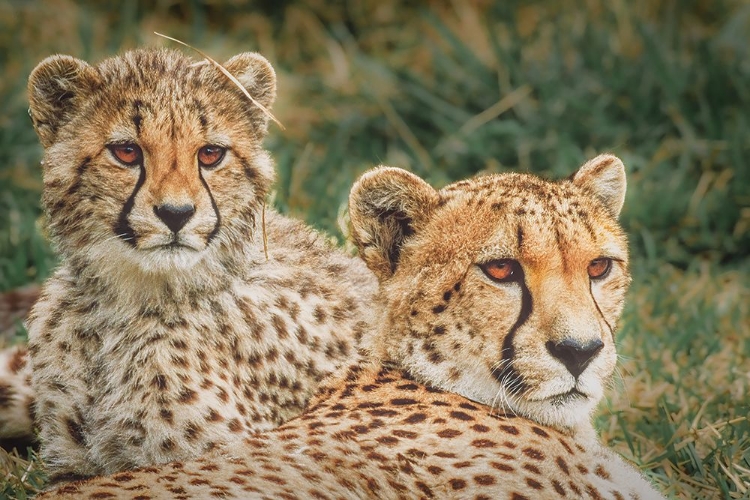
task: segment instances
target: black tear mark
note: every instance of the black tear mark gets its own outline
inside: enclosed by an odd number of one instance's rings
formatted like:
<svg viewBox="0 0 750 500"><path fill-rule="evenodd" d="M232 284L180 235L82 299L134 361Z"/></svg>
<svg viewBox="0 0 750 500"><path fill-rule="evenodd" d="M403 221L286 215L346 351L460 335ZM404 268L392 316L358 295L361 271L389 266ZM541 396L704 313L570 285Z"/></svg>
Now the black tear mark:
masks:
<svg viewBox="0 0 750 500"><path fill-rule="evenodd" d="M525 385L521 376L515 369L512 362L515 354L515 349L513 343L514 337L518 329L527 321L533 310L533 303L532 296L526 284L522 269L518 282L522 290L521 307L518 318L504 339L502 353L502 361L503 369L498 372L493 371L493 375L499 382L512 391L521 391L525 390Z"/></svg>
<svg viewBox="0 0 750 500"><path fill-rule="evenodd" d="M143 165L140 165L139 177L133 192L123 206L116 223L114 227L114 231L119 237L132 246L135 247L137 238L132 227L129 222L128 217L132 210L134 205L135 199L146 178L145 169Z"/></svg>
<svg viewBox="0 0 750 500"><path fill-rule="evenodd" d="M607 320L599 306L594 295L592 285L593 287L593 283L589 280L589 289L592 300L599 314L607 326L610 332L613 342L615 338L615 331L611 324Z"/></svg>
<svg viewBox="0 0 750 500"><path fill-rule="evenodd" d="M210 188L204 178L202 171L199 170L199 177L202 184L206 190L208 194L211 204L213 210L216 216L216 221L214 226L210 234L208 235L206 243L208 246L218 233L220 227L221 221L221 216L218 208L216 204Z"/></svg>

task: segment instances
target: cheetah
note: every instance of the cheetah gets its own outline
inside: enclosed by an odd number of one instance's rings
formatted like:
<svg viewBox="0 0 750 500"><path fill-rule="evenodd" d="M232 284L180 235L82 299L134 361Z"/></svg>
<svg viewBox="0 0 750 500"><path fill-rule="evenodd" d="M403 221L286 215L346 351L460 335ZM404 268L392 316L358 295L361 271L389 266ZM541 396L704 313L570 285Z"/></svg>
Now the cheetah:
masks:
<svg viewBox="0 0 750 500"><path fill-rule="evenodd" d="M190 459L254 431L271 429L301 413L323 379L350 359L362 337L377 282L361 261L336 248L325 236L264 206L274 175L273 161L262 145L276 93L276 74L268 61L257 53L241 53L222 65L244 88L240 87L216 65L167 49L137 49L92 65L70 56L49 56L32 71L28 84L31 120L45 151L42 163L44 184L42 200L51 237L61 264L46 283L28 318L30 369L43 459L53 481L116 472L140 466Z"/></svg>
<svg viewBox="0 0 750 500"><path fill-rule="evenodd" d="M39 498L316 498L321 499L408 498L541 499L575 498L606 499L658 499L663 498L637 470L600 443L588 417L615 362L613 338L629 279L626 240L616 220L624 201L625 177L621 160L604 154L583 165L568 181L552 182L521 174L491 175L458 182L437 191L412 173L392 168L380 168L365 174L355 185L350 196L351 231L362 257L380 281L376 305L378 319L366 339L367 357L344 368L326 382L303 414L274 430L258 434L191 461L173 463L68 484Z"/></svg>

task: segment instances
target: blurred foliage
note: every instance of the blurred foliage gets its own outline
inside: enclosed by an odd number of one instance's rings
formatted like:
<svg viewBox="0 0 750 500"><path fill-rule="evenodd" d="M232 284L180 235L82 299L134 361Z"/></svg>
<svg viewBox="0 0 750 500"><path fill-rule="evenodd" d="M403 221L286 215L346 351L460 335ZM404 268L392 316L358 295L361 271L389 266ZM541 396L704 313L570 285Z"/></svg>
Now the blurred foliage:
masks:
<svg viewBox="0 0 750 500"><path fill-rule="evenodd" d="M624 158L630 186L622 219L630 235L635 280L622 331L623 380L598 421L604 439L641 465L669 494L681 498L741 498L750 496L749 414L750 338L748 315L750 272L750 166L750 4L742 0L616 0L396 2L300 0L287 2L224 0L104 2L60 0L0 1L0 213L0 290L45 278L55 263L43 234L39 208L41 151L26 114L25 79L35 64L51 53L67 53L93 62L136 45L176 45L152 34L155 30L178 38L222 61L239 51L258 50L271 60L279 73L279 99L273 111L287 128L273 127L267 143L277 162L278 178L273 202L281 210L336 234L350 185L361 172L379 162L411 169L437 186L481 172L523 170L557 178L571 174L580 163L600 152L610 151Z"/></svg>

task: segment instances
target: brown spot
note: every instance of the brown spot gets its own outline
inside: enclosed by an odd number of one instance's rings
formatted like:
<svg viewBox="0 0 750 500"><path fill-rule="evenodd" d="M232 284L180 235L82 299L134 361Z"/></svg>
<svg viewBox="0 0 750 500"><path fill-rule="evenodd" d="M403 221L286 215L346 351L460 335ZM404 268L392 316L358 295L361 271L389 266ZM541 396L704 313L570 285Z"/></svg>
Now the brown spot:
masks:
<svg viewBox="0 0 750 500"><path fill-rule="evenodd" d="M113 498L117 497L113 494L108 492L102 491L96 491L98 492L91 493L88 498L95 499L99 499Z"/></svg>
<svg viewBox="0 0 750 500"><path fill-rule="evenodd" d="M440 474L445 470L440 467L436 466L428 466L427 469L431 474L436 475L436 476Z"/></svg>
<svg viewBox="0 0 750 500"><path fill-rule="evenodd" d="M208 421L215 422L219 422L224 420L224 417L219 414L215 409L210 409L209 413L206 417L207 422Z"/></svg>
<svg viewBox="0 0 750 500"><path fill-rule="evenodd" d="M540 490L544 488L543 487L542 484L535 480L531 478L526 478L526 481L527 485L536 490Z"/></svg>
<svg viewBox="0 0 750 500"><path fill-rule="evenodd" d="M602 465L597 465L595 472L596 475L604 479L609 480L610 478L610 474L606 471Z"/></svg>
<svg viewBox="0 0 750 500"><path fill-rule="evenodd" d="M487 486L495 484L495 479L493 476L489 475L476 475L478 476L474 476L474 481L478 484L483 486Z"/></svg>
<svg viewBox="0 0 750 500"><path fill-rule="evenodd" d="M485 433L490 431L490 428L486 426L480 424L476 424L471 427L472 431L473 430L480 433Z"/></svg>
<svg viewBox="0 0 750 500"><path fill-rule="evenodd" d="M453 464L453 467L456 468L465 468L470 467L472 466L472 462L468 461L460 461L462 462L457 462Z"/></svg>
<svg viewBox="0 0 750 500"><path fill-rule="evenodd" d="M533 432L538 435L542 437L547 438L549 437L549 434L547 432L540 428L535 426L533 426L532 429Z"/></svg>
<svg viewBox="0 0 750 500"><path fill-rule="evenodd" d="M541 473L539 468L532 464L524 464L523 468L526 470L535 474L539 474Z"/></svg>
<svg viewBox="0 0 750 500"><path fill-rule="evenodd" d="M496 444L494 441L487 439L475 439L477 440L472 441L471 445L477 448L492 448L496 446Z"/></svg>
<svg viewBox="0 0 750 500"><path fill-rule="evenodd" d="M316 321L319 324L323 323L326 319L326 313L324 309L319 305L315 307L315 309L313 314Z"/></svg>
<svg viewBox="0 0 750 500"><path fill-rule="evenodd" d="M571 447L570 446L564 439L560 438L558 439L561 444L566 450L570 455L574 455L574 453Z"/></svg>
<svg viewBox="0 0 750 500"><path fill-rule="evenodd" d="M511 472L515 471L514 467L511 466L507 464L496 462L490 462L490 465L494 468L501 471L506 472Z"/></svg>
<svg viewBox="0 0 750 500"><path fill-rule="evenodd" d="M514 435L519 435L520 431L514 426L508 425L502 425L501 424L500 429L505 432Z"/></svg>
<svg viewBox="0 0 750 500"><path fill-rule="evenodd" d="M454 478L449 481L453 490L461 490L465 488L466 486L466 481L462 480L463 479Z"/></svg>
<svg viewBox="0 0 750 500"><path fill-rule="evenodd" d="M416 404L419 402L415 400L408 398L397 398L391 400L390 403L391 404L395 406L402 406Z"/></svg>
<svg viewBox="0 0 750 500"><path fill-rule="evenodd" d="M567 464L563 458L561 457L557 457L556 462L558 466L566 475L570 475L569 469Z"/></svg>
<svg viewBox="0 0 750 500"><path fill-rule="evenodd" d="M113 475L112 478L113 480L119 482L126 482L130 481L134 479L134 475L128 472L123 472Z"/></svg>
<svg viewBox="0 0 750 500"><path fill-rule="evenodd" d="M165 376L161 374L157 374L153 379L152 381L152 385L158 389L164 391L162 390L166 390L167 386L167 380Z"/></svg>
<svg viewBox="0 0 750 500"><path fill-rule="evenodd" d="M414 439L418 437L418 434L415 432L403 430L397 430L399 429L392 431L392 434L398 437L409 439Z"/></svg>
<svg viewBox="0 0 750 500"><path fill-rule="evenodd" d="M184 387L178 397L178 402L185 404L192 403L196 401L198 397L197 393L191 389Z"/></svg>
<svg viewBox="0 0 750 500"><path fill-rule="evenodd" d="M416 424L426 420L427 416L425 413L415 413L404 419L404 421L402 422L409 424Z"/></svg>
<svg viewBox="0 0 750 500"><path fill-rule="evenodd" d="M383 437L376 438L376 441L382 444L387 446L391 446L395 445L399 443L399 439L395 437L389 436L381 436Z"/></svg>
<svg viewBox="0 0 750 500"><path fill-rule="evenodd" d="M16 374L20 372L26 365L27 359L26 352L20 349L18 349L13 355L10 360L8 366L11 373Z"/></svg>
<svg viewBox="0 0 750 500"><path fill-rule="evenodd" d="M446 438L449 439L454 438L462 434L462 432L458 430L452 429L445 429L438 432L437 435L442 438Z"/></svg>
<svg viewBox="0 0 750 500"><path fill-rule="evenodd" d="M557 480L553 480L552 483L553 487L557 493L561 495L561 496L565 496L566 495L566 491L563 487Z"/></svg>
<svg viewBox="0 0 750 500"><path fill-rule="evenodd" d="M530 458L541 461L545 458L544 454L540 451L536 449L532 448L525 448L522 450L524 454Z"/></svg>
<svg viewBox="0 0 750 500"><path fill-rule="evenodd" d="M432 312L436 314L442 313L446 308L446 305L442 304L438 304L440 305L435 306L432 308Z"/></svg>
<svg viewBox="0 0 750 500"><path fill-rule="evenodd" d="M470 421L474 420L474 418L466 413L465 412L457 411L453 411L448 415L453 418L459 420L466 421Z"/></svg>
<svg viewBox="0 0 750 500"><path fill-rule="evenodd" d="M233 419L229 421L228 426L229 430L232 432L240 432L243 428L242 424L238 418L233 418Z"/></svg>
<svg viewBox="0 0 750 500"><path fill-rule="evenodd" d="M589 470L584 466L580 464L576 466L578 470L581 474L585 475L589 473Z"/></svg>
<svg viewBox="0 0 750 500"><path fill-rule="evenodd" d="M599 494L598 490L591 485L590 484L586 484L586 490L589 496L594 500L603 500L602 496Z"/></svg>
<svg viewBox="0 0 750 500"><path fill-rule="evenodd" d="M581 496L581 490L573 481L569 481L568 486L569 484L570 489L578 496Z"/></svg>
<svg viewBox="0 0 750 500"><path fill-rule="evenodd" d="M168 451L166 452L172 451L175 449L175 445L174 441L170 438L168 438L162 442L160 446L163 451Z"/></svg>
<svg viewBox="0 0 750 500"><path fill-rule="evenodd" d="M511 500L530 500L529 497L527 497L519 493L515 492L512 495Z"/></svg>
<svg viewBox="0 0 750 500"><path fill-rule="evenodd" d="M68 433L76 444L80 446L85 446L85 436L83 432L83 429L80 423L70 418L66 419L66 424Z"/></svg>
<svg viewBox="0 0 750 500"><path fill-rule="evenodd" d="M160 418L165 421L171 424L173 423L173 414L171 410L164 408L163 407L160 411Z"/></svg>

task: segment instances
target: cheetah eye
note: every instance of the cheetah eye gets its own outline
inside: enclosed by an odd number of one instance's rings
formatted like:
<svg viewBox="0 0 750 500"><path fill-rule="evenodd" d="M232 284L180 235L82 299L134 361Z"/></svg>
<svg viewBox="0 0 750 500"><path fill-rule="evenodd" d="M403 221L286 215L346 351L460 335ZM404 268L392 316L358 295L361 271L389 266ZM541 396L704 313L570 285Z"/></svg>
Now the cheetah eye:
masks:
<svg viewBox="0 0 750 500"><path fill-rule="evenodd" d="M133 143L124 143L120 144L113 144L106 146L117 161L126 166L132 166L142 164L143 160L143 154L141 148L137 145Z"/></svg>
<svg viewBox="0 0 750 500"><path fill-rule="evenodd" d="M589 264L587 270L588 274L591 279L602 279L607 276L611 268L612 264L612 259L603 257L592 260Z"/></svg>
<svg viewBox="0 0 750 500"><path fill-rule="evenodd" d="M220 163L224 156L227 148L215 145L207 145L200 148L197 155L200 166L204 168L211 168L216 167Z"/></svg>
<svg viewBox="0 0 750 500"><path fill-rule="evenodd" d="M479 265L483 272L492 280L498 282L506 282L517 281L521 275L521 269L520 265L517 261L510 259L499 259L497 260L492 260Z"/></svg>

